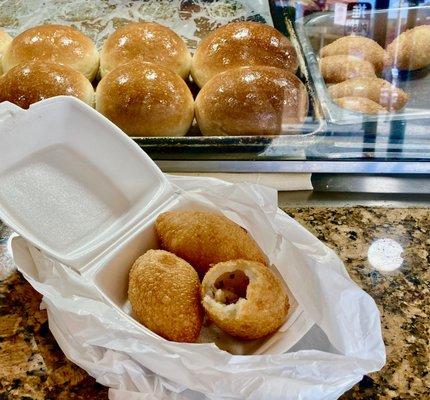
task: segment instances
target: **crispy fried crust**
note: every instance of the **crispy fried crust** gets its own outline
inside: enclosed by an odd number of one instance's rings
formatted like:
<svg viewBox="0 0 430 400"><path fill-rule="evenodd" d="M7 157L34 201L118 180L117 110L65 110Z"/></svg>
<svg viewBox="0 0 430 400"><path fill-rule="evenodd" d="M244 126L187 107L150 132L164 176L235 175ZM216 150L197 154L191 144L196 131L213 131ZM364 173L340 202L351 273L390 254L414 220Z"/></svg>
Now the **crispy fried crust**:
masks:
<svg viewBox="0 0 430 400"><path fill-rule="evenodd" d="M208 271L211 265L223 261L242 258L267 264L267 259L255 242L244 229L224 216L212 212L190 211L171 211L159 215L154 226L162 248L174 253L190 263L198 272L202 276Z"/></svg>
<svg viewBox="0 0 430 400"><path fill-rule="evenodd" d="M321 48L320 53L321 57L324 57L336 55L350 55L370 62L374 65L376 73L382 71L385 62L387 58L387 54L383 48L375 41L366 37L360 36L344 36Z"/></svg>
<svg viewBox="0 0 430 400"><path fill-rule="evenodd" d="M329 93L333 99L344 97L365 97L379 104L388 110L398 110L404 107L408 100L409 96L401 89L394 86L384 79L376 78L353 78L343 82L333 85L328 88Z"/></svg>
<svg viewBox="0 0 430 400"><path fill-rule="evenodd" d="M169 340L180 342L195 342L200 333L203 317L200 301L200 283L196 271L185 261L167 251L159 250L149 250L135 261L130 271L128 294L133 311L139 321L152 331Z"/></svg>
<svg viewBox="0 0 430 400"><path fill-rule="evenodd" d="M373 66L370 62L353 56L343 55L335 55L322 58L320 61L320 67L321 73L326 83L338 83L351 78L360 77L376 77L375 71Z"/></svg>
<svg viewBox="0 0 430 400"><path fill-rule="evenodd" d="M202 304L210 319L220 328L233 336L243 339L255 339L263 337L277 330L284 322L289 309L289 301L280 281L269 268L260 263L243 260L235 260L217 264L212 267L205 276L202 283ZM227 297L232 297L231 291L239 292L237 286L243 283L243 278L237 279L236 275L241 275L239 271L243 272L249 281L246 291L246 298L241 296L236 302L229 303ZM240 281L235 284L235 280Z"/></svg>
<svg viewBox="0 0 430 400"><path fill-rule="evenodd" d="M386 114L387 110L379 104L369 99L362 97L340 97L342 98L333 99L335 103L342 108L349 109L347 110L368 114Z"/></svg>
<svg viewBox="0 0 430 400"><path fill-rule="evenodd" d="M406 31L399 35L392 43L387 46L387 50L390 62L400 69L407 70L414 70L426 67L430 64L430 25L422 25Z"/></svg>

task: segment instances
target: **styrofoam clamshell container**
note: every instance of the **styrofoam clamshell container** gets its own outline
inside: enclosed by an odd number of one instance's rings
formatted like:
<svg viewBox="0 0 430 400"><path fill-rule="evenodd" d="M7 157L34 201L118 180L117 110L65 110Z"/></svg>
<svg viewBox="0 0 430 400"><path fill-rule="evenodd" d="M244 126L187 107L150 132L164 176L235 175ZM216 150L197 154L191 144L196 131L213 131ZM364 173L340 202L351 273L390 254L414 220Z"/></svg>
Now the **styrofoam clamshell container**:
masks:
<svg viewBox="0 0 430 400"><path fill-rule="evenodd" d="M82 102L71 97L57 97L39 102L24 110L10 103L0 104L0 146L2 153L0 160L0 218L15 231L47 255L87 277L98 289L104 301L147 333L157 336L135 320L127 297L128 273L133 262L148 249L159 248L153 226L156 218L161 212L180 209L221 211L211 204L172 185L151 159L123 132L100 114ZM221 348L236 354L275 354L285 352L304 336L313 324L285 285L290 298L291 307L285 324L272 336L260 340L244 342L231 337L212 325L203 328L198 342L214 342Z"/></svg>

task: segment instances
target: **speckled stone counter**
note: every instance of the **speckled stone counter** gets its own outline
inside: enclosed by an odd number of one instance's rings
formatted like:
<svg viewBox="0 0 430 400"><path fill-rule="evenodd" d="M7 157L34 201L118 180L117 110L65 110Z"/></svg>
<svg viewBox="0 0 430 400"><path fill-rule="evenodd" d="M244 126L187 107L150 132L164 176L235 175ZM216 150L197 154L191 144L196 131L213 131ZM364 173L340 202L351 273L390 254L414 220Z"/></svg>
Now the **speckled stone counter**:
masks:
<svg viewBox="0 0 430 400"><path fill-rule="evenodd" d="M394 209L357 207L353 208L315 208L287 209L286 211L337 252L343 260L352 279L374 298L381 312L383 333L387 351L387 365L379 372L371 374L344 395L342 399L430 399L429 357L430 305L430 209ZM6 243L10 232L0 224L0 399L107 399L107 389L99 385L81 369L70 362L65 358L49 331L46 312L38 309L42 297L14 270L13 264L7 252ZM370 257L369 246L386 243L386 239L391 239L385 251L404 249L401 253L387 263L374 255Z"/></svg>

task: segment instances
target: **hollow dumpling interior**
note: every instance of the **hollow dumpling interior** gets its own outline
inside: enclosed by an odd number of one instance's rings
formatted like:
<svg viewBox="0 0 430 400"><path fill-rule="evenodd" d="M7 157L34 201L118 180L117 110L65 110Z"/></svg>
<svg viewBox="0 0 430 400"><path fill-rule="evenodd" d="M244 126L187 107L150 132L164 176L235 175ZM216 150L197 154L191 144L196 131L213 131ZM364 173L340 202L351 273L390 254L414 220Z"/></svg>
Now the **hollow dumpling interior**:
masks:
<svg viewBox="0 0 430 400"><path fill-rule="evenodd" d="M289 299L281 282L269 268L260 263L244 260L232 260L214 265L205 276L202 283L202 304L209 318L220 328L231 335L241 339L258 339L274 332L284 323L289 309Z"/></svg>

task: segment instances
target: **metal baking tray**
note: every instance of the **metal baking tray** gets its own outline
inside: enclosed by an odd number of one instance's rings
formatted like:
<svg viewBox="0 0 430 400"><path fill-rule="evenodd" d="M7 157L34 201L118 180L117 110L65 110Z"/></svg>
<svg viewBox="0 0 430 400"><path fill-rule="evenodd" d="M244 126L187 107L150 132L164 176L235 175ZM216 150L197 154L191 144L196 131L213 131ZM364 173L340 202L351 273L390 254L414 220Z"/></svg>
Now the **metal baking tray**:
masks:
<svg viewBox="0 0 430 400"><path fill-rule="evenodd" d="M71 25L81 30L92 38L100 49L106 37L117 28L131 21L146 20L154 21L169 26L183 37L192 52L199 40L218 26L237 20L252 20L271 24L291 39L299 54L300 66L297 74L307 86L310 103L308 116L305 123L299 129L286 131L284 135L276 136L234 136L206 137L201 135L195 125L185 137L132 137L152 157L158 159L181 159L185 156L190 159L241 159L248 160L257 157L262 158L301 159L305 158L305 151L317 138L317 133L323 131L325 126L315 92L309 82L304 60L301 56L300 49L292 24L285 20L284 9L271 0L145 0L141 1L95 0L89 2L82 0L71 0L66 3L62 0L53 0L48 3L35 0L20 1L12 0L0 0L0 25L14 36L29 27L44 23L57 23ZM197 88L190 83L191 90L196 94Z"/></svg>
<svg viewBox="0 0 430 400"><path fill-rule="evenodd" d="M359 124L369 122L384 122L414 120L430 126L430 67L415 71L400 71L395 68L384 72L381 77L391 82L409 94L410 98L404 109L384 115L367 115L343 109L335 104L331 99L319 68L319 52L321 48L337 39L350 33L350 27L337 21L335 12L330 11L311 14L297 20L295 27L305 60L307 68L325 119L328 123L342 125ZM395 8L379 10L372 10L363 12L362 18L370 23L365 35L376 41L384 48L400 33L417 25L430 24L430 6L407 8ZM352 16L351 12L346 13L346 19Z"/></svg>

